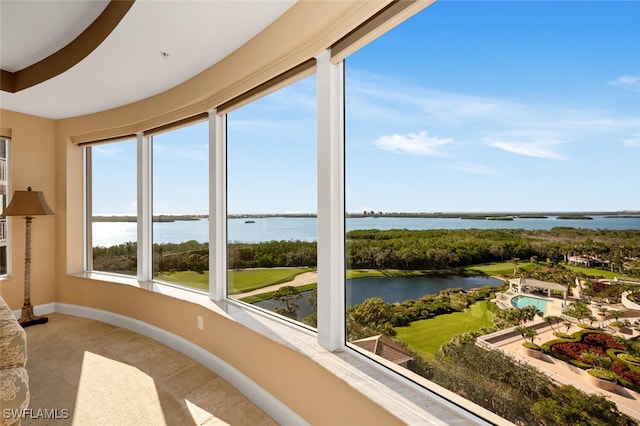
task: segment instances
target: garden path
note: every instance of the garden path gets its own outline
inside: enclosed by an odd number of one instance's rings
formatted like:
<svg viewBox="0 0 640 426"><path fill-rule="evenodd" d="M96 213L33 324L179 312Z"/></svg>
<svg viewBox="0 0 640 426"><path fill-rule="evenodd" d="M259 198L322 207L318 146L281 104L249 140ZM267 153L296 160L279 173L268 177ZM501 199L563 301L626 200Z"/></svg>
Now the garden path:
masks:
<svg viewBox="0 0 640 426"><path fill-rule="evenodd" d="M269 286L246 292L232 295L229 295L230 298L236 299L240 299L249 296L271 292L276 291L282 287L287 286L292 286L296 287L313 283L317 283L317 272L306 272L296 276L293 280L286 282Z"/></svg>

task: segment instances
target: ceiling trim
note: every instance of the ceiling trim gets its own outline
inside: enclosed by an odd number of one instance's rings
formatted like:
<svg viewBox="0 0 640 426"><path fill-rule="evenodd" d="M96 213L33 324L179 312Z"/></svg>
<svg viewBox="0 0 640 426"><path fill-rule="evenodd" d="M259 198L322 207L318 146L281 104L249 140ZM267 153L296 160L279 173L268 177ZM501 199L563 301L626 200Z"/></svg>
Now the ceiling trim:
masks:
<svg viewBox="0 0 640 426"><path fill-rule="evenodd" d="M12 93L18 92L48 80L66 71L84 59L104 41L120 22L136 0L112 0L103 11L81 34L68 44L56 52L38 62L18 71L12 72L0 69L0 90Z"/></svg>

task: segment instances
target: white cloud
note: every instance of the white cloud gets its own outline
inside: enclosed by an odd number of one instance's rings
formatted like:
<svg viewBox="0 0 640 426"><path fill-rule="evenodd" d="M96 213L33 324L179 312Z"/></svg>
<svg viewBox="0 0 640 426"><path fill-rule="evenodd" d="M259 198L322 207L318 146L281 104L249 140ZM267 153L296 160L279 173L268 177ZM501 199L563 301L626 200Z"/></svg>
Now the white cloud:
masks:
<svg viewBox="0 0 640 426"><path fill-rule="evenodd" d="M566 159L555 151L556 147L562 143L561 141L547 140L521 141L505 138L497 138L487 137L482 139L485 145L504 150L513 153L521 155L539 158L557 160L561 160Z"/></svg>
<svg viewBox="0 0 640 426"><path fill-rule="evenodd" d="M382 136L376 140L376 146L382 149L394 152L403 153L426 156L435 156L444 155L440 149L445 145L452 143L454 139L448 138L443 138L428 136L426 131L418 133L410 133L406 135L395 134L386 136Z"/></svg>
<svg viewBox="0 0 640 426"><path fill-rule="evenodd" d="M630 90L637 92L640 92L640 76L625 75L613 80L607 83L612 86Z"/></svg>
<svg viewBox="0 0 640 426"><path fill-rule="evenodd" d="M623 145L627 147L634 148L640 148L640 133L637 133L633 135L632 134L631 138L623 140Z"/></svg>
<svg viewBox="0 0 640 426"><path fill-rule="evenodd" d="M460 162L455 164L449 165L448 168L461 172L474 174L489 175L495 175L499 173L496 170L482 164L470 162Z"/></svg>

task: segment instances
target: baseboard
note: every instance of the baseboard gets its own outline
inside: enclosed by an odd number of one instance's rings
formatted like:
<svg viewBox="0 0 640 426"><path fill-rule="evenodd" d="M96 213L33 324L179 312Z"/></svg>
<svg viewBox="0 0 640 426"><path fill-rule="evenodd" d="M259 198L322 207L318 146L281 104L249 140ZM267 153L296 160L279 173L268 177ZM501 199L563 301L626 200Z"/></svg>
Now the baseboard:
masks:
<svg viewBox="0 0 640 426"><path fill-rule="evenodd" d="M107 311L75 305L60 303L41 305L38 309L33 309L40 315L53 312L87 318L111 324L118 327L124 328L153 339L193 359L214 372L247 397L277 422L282 425L307 425L308 423L288 407L239 371L224 361L197 345L179 336L145 322L118 314Z"/></svg>
<svg viewBox="0 0 640 426"><path fill-rule="evenodd" d="M33 310L34 314L39 316L44 315L46 315L54 312L55 310L55 303L49 303L41 305L35 306L34 305ZM14 310L12 311L17 320L21 317L21 309L17 309L19 310Z"/></svg>

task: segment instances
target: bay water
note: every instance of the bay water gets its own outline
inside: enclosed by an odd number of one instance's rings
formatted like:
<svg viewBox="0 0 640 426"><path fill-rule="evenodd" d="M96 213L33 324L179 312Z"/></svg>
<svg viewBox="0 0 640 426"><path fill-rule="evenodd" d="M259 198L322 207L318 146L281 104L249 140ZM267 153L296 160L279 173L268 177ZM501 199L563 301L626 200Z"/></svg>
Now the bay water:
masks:
<svg viewBox="0 0 640 426"><path fill-rule="evenodd" d="M415 230L438 229L499 229L549 230L555 227L619 230L640 230L640 217L619 217L591 216L592 220L574 219L558 219L555 215L544 218L515 218L509 221L497 220L449 218L389 217L369 217L347 218L346 223L346 230L369 229L408 229ZM265 217L248 219L240 218L232 218L228 220L227 231L229 241L252 243L277 240L317 241L317 221L315 217ZM153 224L153 243L178 243L193 240L200 242L208 241L209 222L207 218L193 221L157 222ZM93 245L106 247L128 242L136 241L136 224L128 222L95 222L93 226Z"/></svg>

